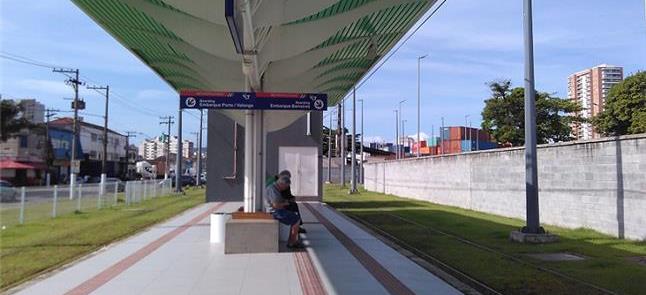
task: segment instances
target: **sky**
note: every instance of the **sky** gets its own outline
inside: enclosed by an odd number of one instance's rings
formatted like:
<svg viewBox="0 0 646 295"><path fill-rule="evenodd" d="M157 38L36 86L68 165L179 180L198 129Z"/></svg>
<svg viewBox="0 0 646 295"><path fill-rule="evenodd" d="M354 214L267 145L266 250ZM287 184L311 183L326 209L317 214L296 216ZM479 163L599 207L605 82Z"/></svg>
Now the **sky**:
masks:
<svg viewBox="0 0 646 295"><path fill-rule="evenodd" d="M471 124L477 127L481 122L481 112L488 95L487 81L509 79L517 86L523 86L523 65L522 0L448 0L373 76L357 90L357 99L364 99L364 132L367 139L393 140L395 129L394 110L400 100L407 100L402 106L407 134L416 134L417 90L417 56L428 54L421 64L421 132L437 135L443 117L446 126ZM16 55L47 64L80 69L82 79L94 85L111 85L110 128L120 132L131 131L141 132L133 142L161 134L166 128L159 124L159 116L171 115L177 117L178 95L171 87L68 0L0 0L0 49L3 54ZM567 75L602 63L623 66L627 75L646 68L646 0L542 0L534 2L534 21L536 88L566 98ZM46 68L0 59L0 93L3 98L36 98L49 108L69 110L73 90L63 82L67 78ZM81 114L87 122L102 124L103 97L94 91L81 88L81 94L88 108ZM191 110L184 113L183 135L194 141L193 132L198 131L199 112ZM346 109L348 122L352 108L350 100Z"/></svg>

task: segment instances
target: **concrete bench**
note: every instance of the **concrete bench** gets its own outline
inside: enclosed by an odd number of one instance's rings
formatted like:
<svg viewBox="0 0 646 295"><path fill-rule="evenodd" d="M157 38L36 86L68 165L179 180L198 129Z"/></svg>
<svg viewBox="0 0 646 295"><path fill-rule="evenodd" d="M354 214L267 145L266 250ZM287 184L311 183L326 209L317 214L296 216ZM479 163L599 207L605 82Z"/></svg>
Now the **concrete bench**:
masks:
<svg viewBox="0 0 646 295"><path fill-rule="evenodd" d="M235 212L226 224L224 250L225 254L248 253L274 253L279 251L279 223L270 214L261 212L251 213Z"/></svg>

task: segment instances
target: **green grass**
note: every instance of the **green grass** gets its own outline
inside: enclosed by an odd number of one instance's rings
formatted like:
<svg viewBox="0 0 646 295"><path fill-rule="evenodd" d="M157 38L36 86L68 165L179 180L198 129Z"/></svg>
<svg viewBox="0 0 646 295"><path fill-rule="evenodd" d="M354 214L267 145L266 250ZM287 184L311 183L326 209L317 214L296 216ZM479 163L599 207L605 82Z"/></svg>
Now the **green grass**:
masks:
<svg viewBox="0 0 646 295"><path fill-rule="evenodd" d="M150 199L127 207L121 202L116 206L100 210L94 209L90 212L71 213L55 218L43 219L24 224L8 227L0 232L0 290L4 290L31 278L45 271L55 268L100 248L116 240L122 239L157 223L204 202L204 190L187 190L186 196L177 197L173 196Z"/></svg>
<svg viewBox="0 0 646 295"><path fill-rule="evenodd" d="M334 186L325 186L324 199L327 203L360 222L389 234L409 245L471 276L504 294L599 294L598 290L576 281L581 281L622 294L646 294L646 266L631 261L629 257L646 256L646 242L621 240L587 229L567 229L551 226L544 226L547 230L560 236L561 241L553 244L529 245L510 242L508 238L510 232L525 224L522 220L515 219L387 195L363 191L357 195L348 195L347 190ZM585 261L561 262L544 262L528 257L527 253L549 253L565 252L586 256ZM441 233L436 230L485 246L491 250L485 250ZM537 268L536 266L557 272L573 279L569 279Z"/></svg>

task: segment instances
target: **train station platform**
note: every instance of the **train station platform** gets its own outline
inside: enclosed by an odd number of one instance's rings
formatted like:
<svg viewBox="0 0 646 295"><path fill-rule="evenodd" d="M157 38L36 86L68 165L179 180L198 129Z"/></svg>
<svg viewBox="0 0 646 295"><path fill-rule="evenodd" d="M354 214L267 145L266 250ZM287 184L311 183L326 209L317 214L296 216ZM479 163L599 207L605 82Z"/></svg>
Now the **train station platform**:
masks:
<svg viewBox="0 0 646 295"><path fill-rule="evenodd" d="M187 211L176 217L129 238L106 247L71 264L27 283L9 292L20 294L295 294L460 294L458 290L385 244L374 236L358 227L341 214L319 202L307 202L300 205L307 234L302 234L307 249L293 253L282 248L281 253L249 254L223 254L222 244L210 244L209 239L209 213L214 212L233 212L242 205L238 202L222 203L207 203Z"/></svg>

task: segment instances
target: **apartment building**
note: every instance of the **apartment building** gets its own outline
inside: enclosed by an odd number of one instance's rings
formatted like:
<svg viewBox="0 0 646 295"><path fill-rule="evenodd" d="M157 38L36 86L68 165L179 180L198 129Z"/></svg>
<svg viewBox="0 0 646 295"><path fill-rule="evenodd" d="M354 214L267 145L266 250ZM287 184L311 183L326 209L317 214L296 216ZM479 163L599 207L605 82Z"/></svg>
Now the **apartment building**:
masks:
<svg viewBox="0 0 646 295"><path fill-rule="evenodd" d="M582 109L580 114L583 118L590 119L603 111L607 96L611 88L623 80L623 67L602 64L570 75L568 79L568 98L576 102L581 105ZM572 132L574 137L578 140L583 140L601 137L594 129L591 123L579 123L572 125Z"/></svg>

